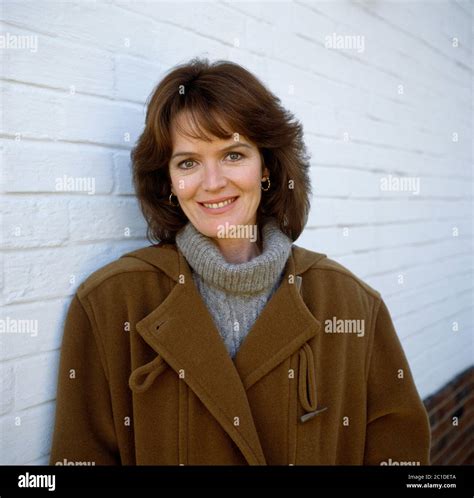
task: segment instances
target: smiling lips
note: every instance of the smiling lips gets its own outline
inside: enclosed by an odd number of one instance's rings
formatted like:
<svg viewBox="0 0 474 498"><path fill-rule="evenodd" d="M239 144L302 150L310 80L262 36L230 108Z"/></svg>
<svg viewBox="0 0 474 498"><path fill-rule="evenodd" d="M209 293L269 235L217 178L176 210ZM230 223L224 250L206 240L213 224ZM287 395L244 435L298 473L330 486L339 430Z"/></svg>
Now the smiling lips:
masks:
<svg viewBox="0 0 474 498"><path fill-rule="evenodd" d="M224 200L218 201L220 202L202 203L198 203L208 209L220 209L229 205L233 203L237 198L238 197L232 197Z"/></svg>

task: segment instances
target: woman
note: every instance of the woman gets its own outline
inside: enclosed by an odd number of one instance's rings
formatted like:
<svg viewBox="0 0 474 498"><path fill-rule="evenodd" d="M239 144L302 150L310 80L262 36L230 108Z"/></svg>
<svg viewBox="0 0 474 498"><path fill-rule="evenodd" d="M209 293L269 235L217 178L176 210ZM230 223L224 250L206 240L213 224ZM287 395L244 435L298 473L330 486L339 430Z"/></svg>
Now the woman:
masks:
<svg viewBox="0 0 474 498"><path fill-rule="evenodd" d="M236 64L195 59L172 70L157 87L148 106L145 128L132 154L136 191L149 227L149 236L161 243L128 254L94 273L78 289L69 310L64 332L51 463L211 465L428 464L430 437L428 419L388 312L380 294L331 259L293 244L305 226L310 204L309 159L303 142L301 125L253 75Z"/></svg>

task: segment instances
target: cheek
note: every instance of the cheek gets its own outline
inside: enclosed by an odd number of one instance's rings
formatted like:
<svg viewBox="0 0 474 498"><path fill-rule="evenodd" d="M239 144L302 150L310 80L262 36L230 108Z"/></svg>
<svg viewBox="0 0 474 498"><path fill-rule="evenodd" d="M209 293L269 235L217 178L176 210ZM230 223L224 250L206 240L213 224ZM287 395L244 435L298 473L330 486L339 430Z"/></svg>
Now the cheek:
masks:
<svg viewBox="0 0 474 498"><path fill-rule="evenodd" d="M261 178L258 174L256 177L252 177L251 181L248 182L248 188L247 190L251 196L257 200L260 198L261 192Z"/></svg>
<svg viewBox="0 0 474 498"><path fill-rule="evenodd" d="M260 172L258 165L255 165L255 167L249 168L242 172L239 172L234 176L233 181L240 189L242 192L254 194L260 190L261 181L261 177Z"/></svg>
<svg viewBox="0 0 474 498"><path fill-rule="evenodd" d="M183 201L190 200L195 194L197 190L198 182L196 177L192 175L188 175L185 177L171 177L174 188L179 198Z"/></svg>

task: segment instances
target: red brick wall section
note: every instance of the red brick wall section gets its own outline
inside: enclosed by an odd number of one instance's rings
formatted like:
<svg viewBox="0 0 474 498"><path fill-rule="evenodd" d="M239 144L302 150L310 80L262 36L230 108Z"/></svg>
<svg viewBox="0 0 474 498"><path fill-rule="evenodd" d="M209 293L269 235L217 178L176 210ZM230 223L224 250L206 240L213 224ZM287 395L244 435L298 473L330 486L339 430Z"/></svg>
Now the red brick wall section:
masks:
<svg viewBox="0 0 474 498"><path fill-rule="evenodd" d="M460 374L434 394L423 401L429 415L432 433L431 460L431 465L474 465L474 367L471 367Z"/></svg>

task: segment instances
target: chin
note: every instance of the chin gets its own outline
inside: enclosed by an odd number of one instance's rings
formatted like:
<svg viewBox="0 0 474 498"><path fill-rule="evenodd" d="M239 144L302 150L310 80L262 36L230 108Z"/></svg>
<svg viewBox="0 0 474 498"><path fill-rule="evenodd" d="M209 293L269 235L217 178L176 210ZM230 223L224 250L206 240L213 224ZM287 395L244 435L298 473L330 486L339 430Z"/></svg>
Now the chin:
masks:
<svg viewBox="0 0 474 498"><path fill-rule="evenodd" d="M212 220L207 220L205 221L201 219L197 225L195 225L198 230L204 235L208 237L214 238L218 238L218 234L219 230L225 229L226 227L244 225L249 224L241 220L230 217L221 217L223 218Z"/></svg>

